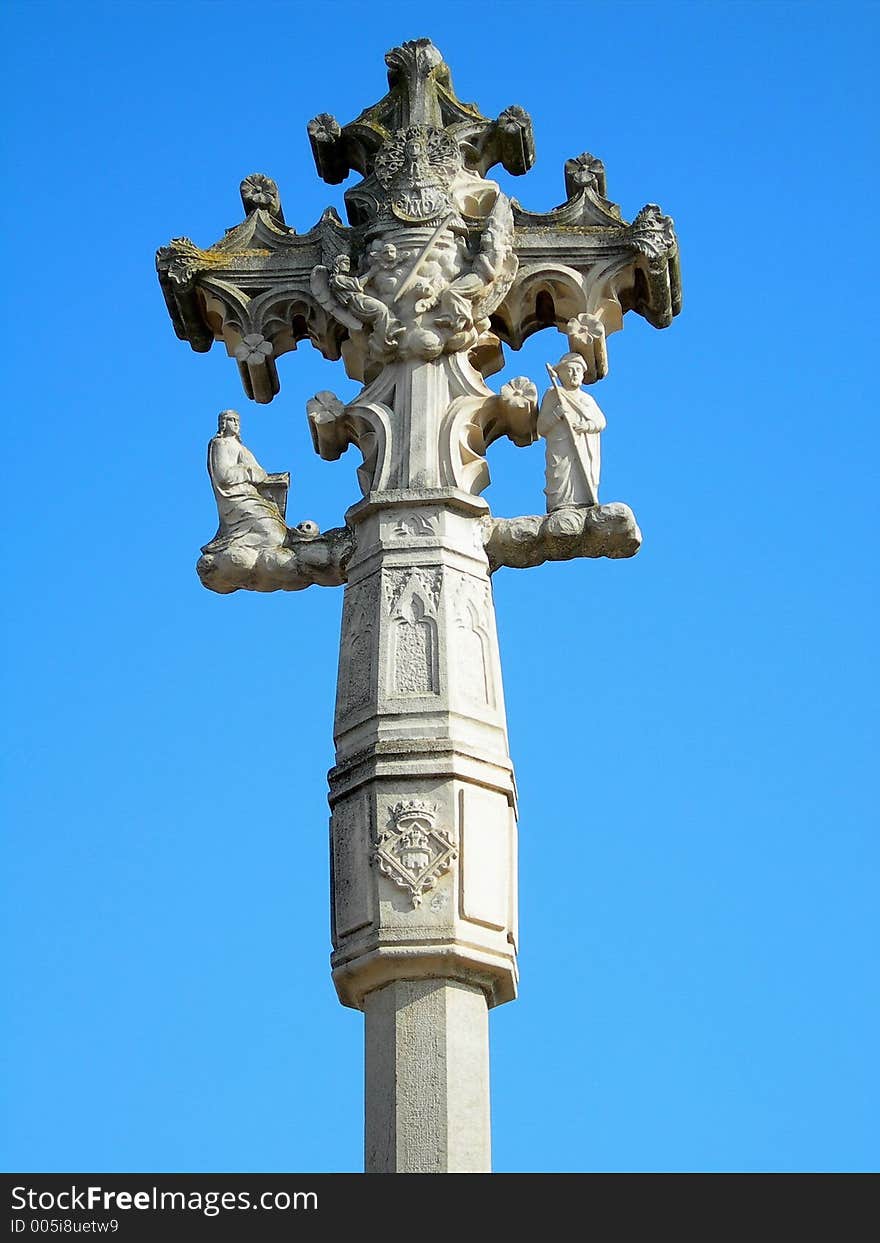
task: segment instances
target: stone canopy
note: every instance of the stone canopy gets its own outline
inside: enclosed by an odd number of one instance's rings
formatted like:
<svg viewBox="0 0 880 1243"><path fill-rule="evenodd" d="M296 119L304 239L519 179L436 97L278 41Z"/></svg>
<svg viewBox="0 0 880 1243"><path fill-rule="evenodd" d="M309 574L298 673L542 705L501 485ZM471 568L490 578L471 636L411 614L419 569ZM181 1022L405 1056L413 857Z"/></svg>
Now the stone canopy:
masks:
<svg viewBox="0 0 880 1243"><path fill-rule="evenodd" d="M329 207L312 229L302 234L286 223L276 182L264 174L251 174L240 184L245 219L205 250L184 236L159 249L156 268L176 334L202 353L221 340L237 363L246 394L265 404L279 391L277 359L307 339L329 360L343 358L350 377L368 383L395 352L367 355L363 322L314 277L317 269L331 275L340 256L347 260L352 273L363 272L371 251L387 237L417 246L446 222L446 246L454 269L453 244L473 261L484 256L485 291L465 338L444 343L449 353L465 348L469 361L486 377L503 367L502 343L517 350L530 335L546 326L560 329L586 361L588 383L607 373L606 336L622 327L623 315L631 309L659 329L668 325L682 306L678 248L671 219L650 203L628 224L607 196L603 162L586 152L565 162L565 202L548 212L533 212L506 198L486 175L498 163L515 176L526 173L536 158L531 121L521 106L509 106L493 121L456 97L447 65L431 42L420 38L387 53L388 94L345 126L323 113L309 122L308 133L318 172L329 184L341 183L352 171L362 178L345 192L348 225ZM496 272L484 243L489 224L512 237Z"/></svg>

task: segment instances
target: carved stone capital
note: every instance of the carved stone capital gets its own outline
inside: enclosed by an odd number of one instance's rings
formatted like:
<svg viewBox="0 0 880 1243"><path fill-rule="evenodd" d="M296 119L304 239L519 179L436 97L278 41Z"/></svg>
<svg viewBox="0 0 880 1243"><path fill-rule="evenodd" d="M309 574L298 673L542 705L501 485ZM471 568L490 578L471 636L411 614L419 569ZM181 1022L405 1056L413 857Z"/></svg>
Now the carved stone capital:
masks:
<svg viewBox="0 0 880 1243"><path fill-rule="evenodd" d="M378 378L346 406L332 392L319 393L306 404L315 451L326 460L337 460L351 443L359 448L364 459L357 476L364 496L397 491L454 488L477 496L490 482L485 456L487 446L503 435L522 446L536 440L536 388L526 377L517 377L494 394L461 355L445 356L433 364L400 362L385 367Z"/></svg>

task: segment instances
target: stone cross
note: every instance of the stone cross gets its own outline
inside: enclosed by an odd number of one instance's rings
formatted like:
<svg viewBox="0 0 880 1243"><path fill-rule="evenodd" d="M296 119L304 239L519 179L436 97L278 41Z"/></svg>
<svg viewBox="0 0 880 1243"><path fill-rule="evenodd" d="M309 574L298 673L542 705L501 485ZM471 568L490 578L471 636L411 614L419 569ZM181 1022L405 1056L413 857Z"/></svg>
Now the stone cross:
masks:
<svg viewBox="0 0 880 1243"><path fill-rule="evenodd" d="M361 386L353 401L318 392L306 405L315 450L328 461L357 446L360 496L333 531L286 521L288 475L269 475L241 442L238 415L224 410L208 459L221 525L196 567L203 584L215 592L296 590L315 584L345 586L330 792L333 977L341 1002L366 1014L366 1169L370 1172L476 1172L490 1169L487 1009L517 996L516 786L509 754L491 576L500 566L526 567L554 558L633 556L641 540L628 506L598 503L601 410L580 387L606 375L606 340L630 309L663 328L680 309L678 251L671 220L649 203L629 225L607 196L603 164L587 153L565 162L565 202L545 214L525 210L486 175L499 162L511 174L525 174L534 161L532 124L522 107L508 107L493 121L456 97L447 65L429 39L417 39L387 52L388 93L346 126L323 113L307 125L318 173L331 185L359 175L345 194L348 225L331 209L304 235L287 225L275 181L255 173L240 183L245 219L207 250L182 237L157 252L159 278L177 336L202 353L221 340L235 362L247 397L266 404L279 392L278 358L307 340ZM540 435L546 440L546 514L495 518L480 495L488 483L486 447L502 435L526 446ZM539 405L536 384L521 376L493 392L485 382L532 333L551 326L565 334L566 350Z"/></svg>

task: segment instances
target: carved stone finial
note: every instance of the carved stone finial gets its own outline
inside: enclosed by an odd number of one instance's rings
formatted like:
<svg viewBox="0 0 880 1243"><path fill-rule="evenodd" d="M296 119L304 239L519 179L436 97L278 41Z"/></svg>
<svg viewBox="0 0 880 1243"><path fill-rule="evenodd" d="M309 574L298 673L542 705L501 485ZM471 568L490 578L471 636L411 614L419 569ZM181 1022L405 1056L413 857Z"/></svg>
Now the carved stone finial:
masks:
<svg viewBox="0 0 880 1243"><path fill-rule="evenodd" d="M673 219L664 214L658 205L649 203L640 210L629 229L630 235L635 245L648 257L654 259L664 256L676 247L676 241Z"/></svg>
<svg viewBox="0 0 880 1243"><path fill-rule="evenodd" d="M335 117L328 113L321 113L308 122L307 131L314 159L319 176L330 184L338 184L344 180L350 170L341 139L341 128Z"/></svg>
<svg viewBox="0 0 880 1243"><path fill-rule="evenodd" d="M500 368L502 345L517 349L536 329L553 326L568 332L572 348L584 355L590 382L605 373L604 337L621 328L626 310L636 311L657 327L665 327L681 307L679 265L672 221L650 204L627 226L617 207L606 199L604 165L588 151L565 162L567 201L549 212L526 212L486 175L497 162L513 173L524 173L535 158L531 122L524 108L511 104L493 121L456 96L447 65L430 39L404 41L387 53L389 90L344 126L325 111L308 122L309 138L321 177L338 184L354 169L361 177L344 192L350 227L327 213L307 234L284 228L276 184L263 174L251 174L241 185L247 219L206 250L180 238L157 255L159 277L177 334L201 352L221 338L232 355L243 338L258 332L273 346L273 361L307 338L329 359L343 357L349 376L368 385L384 366L402 359L416 363L460 353L485 376ZM278 387L268 362L255 377L250 362L241 372L246 391L258 401L271 401ZM592 315L602 331L591 332L589 341L571 323ZM350 257L349 273L333 272L339 254Z"/></svg>
<svg viewBox="0 0 880 1243"><path fill-rule="evenodd" d="M260 333L253 332L245 334L235 348L233 354L238 364L243 386L248 396L257 401L263 403L269 402L279 389L279 383L275 361L273 344Z"/></svg>
<svg viewBox="0 0 880 1243"><path fill-rule="evenodd" d="M400 45L389 50L385 55L385 62L389 69L389 85L393 87L397 83L400 72L415 81L427 78L432 71L444 63L441 53L428 37L423 37L412 40L405 41Z"/></svg>
<svg viewBox="0 0 880 1243"><path fill-rule="evenodd" d="M253 173L244 178L240 185L240 193L245 212L249 214L256 210L264 210L281 222L284 220L278 186L272 178L262 173Z"/></svg>
<svg viewBox="0 0 880 1243"><path fill-rule="evenodd" d="M565 329L571 351L581 355L586 367L585 383L593 383L607 375L608 365L605 327L600 315L584 312L566 322Z"/></svg>
<svg viewBox="0 0 880 1243"><path fill-rule="evenodd" d="M239 362L255 366L264 365L274 352L271 342L267 341L261 334L253 333L246 336L235 350L234 355Z"/></svg>
<svg viewBox="0 0 880 1243"><path fill-rule="evenodd" d="M579 190L586 188L594 188L599 195L604 197L606 193L606 177L604 165L602 161L587 151L574 158L566 161L564 168L566 191L569 198L573 197Z"/></svg>
<svg viewBox="0 0 880 1243"><path fill-rule="evenodd" d="M307 131L310 138L319 143L324 143L334 141L339 138L342 129L335 117L328 113L321 113L309 121L307 125Z"/></svg>
<svg viewBox="0 0 880 1243"><path fill-rule="evenodd" d="M518 105L512 105L505 109L499 116L496 123L501 143L500 151L502 163L507 170L516 175L525 174L535 162L535 147L532 122L526 110Z"/></svg>
<svg viewBox="0 0 880 1243"><path fill-rule="evenodd" d="M405 96L406 119L409 124L442 125L442 117L435 84L432 80L436 71L445 67L441 53L428 38L421 38L406 42L388 51L385 56L390 89L401 88Z"/></svg>
<svg viewBox="0 0 880 1243"><path fill-rule="evenodd" d="M538 391L534 383L526 377L520 376L513 378L502 386L499 396L502 402L510 409L532 410L536 408Z"/></svg>

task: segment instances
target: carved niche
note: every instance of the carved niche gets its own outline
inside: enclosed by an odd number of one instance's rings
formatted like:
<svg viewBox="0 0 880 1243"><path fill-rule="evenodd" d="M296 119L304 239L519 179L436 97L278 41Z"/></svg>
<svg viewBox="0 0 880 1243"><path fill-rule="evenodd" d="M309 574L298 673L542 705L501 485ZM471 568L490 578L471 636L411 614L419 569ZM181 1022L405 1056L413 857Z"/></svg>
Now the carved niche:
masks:
<svg viewBox="0 0 880 1243"><path fill-rule="evenodd" d="M430 569L417 567L385 571L384 582L390 626L388 649L388 679L389 693L394 696L419 696L439 694L439 675L437 612L439 603L442 571L439 567Z"/></svg>
<svg viewBox="0 0 880 1243"><path fill-rule="evenodd" d="M489 584L462 575L455 595L454 608L454 623L457 631L456 650L456 669L464 697L477 706L495 707L495 699L492 673L490 627L489 621L491 605Z"/></svg>
<svg viewBox="0 0 880 1243"><path fill-rule="evenodd" d="M374 641L377 606L377 583L374 577L348 588L345 593L343 632L344 641L340 661L338 715L341 717L371 704L375 693L374 660Z"/></svg>

